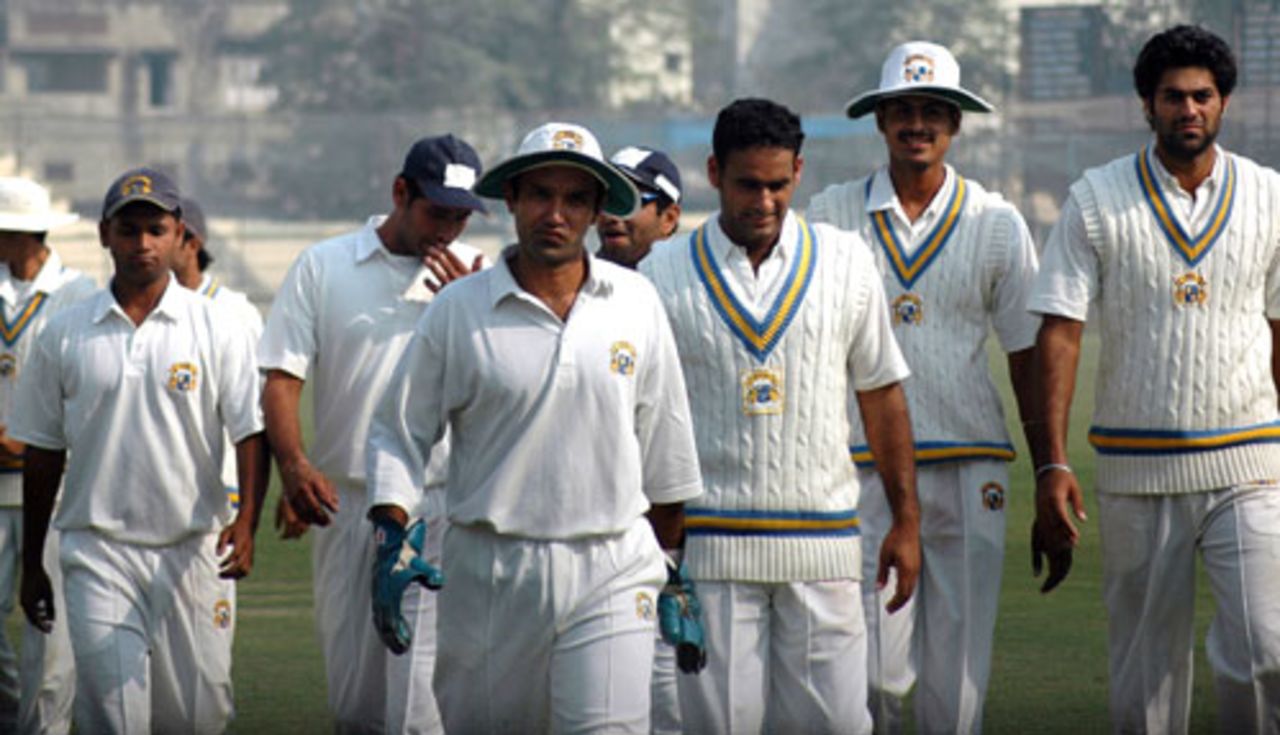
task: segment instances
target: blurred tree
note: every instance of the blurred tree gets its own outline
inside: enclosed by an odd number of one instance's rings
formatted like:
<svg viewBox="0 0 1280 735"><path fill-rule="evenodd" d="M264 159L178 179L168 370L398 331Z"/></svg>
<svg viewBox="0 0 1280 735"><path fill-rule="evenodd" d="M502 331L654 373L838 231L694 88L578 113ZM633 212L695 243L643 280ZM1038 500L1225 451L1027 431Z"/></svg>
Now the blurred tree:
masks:
<svg viewBox="0 0 1280 735"><path fill-rule="evenodd" d="M878 85L881 66L890 48L908 40L928 40L947 46L957 58L962 68L962 84L998 105L1009 90L1013 59L1008 40L1015 37L1013 19L1002 0L969 0L961 3L948 0L918 0L906 3L853 3L848 0L810 0L775 3L775 14L787 13L792 45L797 49L790 59L756 73L766 92L804 109L837 110L855 94Z"/></svg>
<svg viewBox="0 0 1280 735"><path fill-rule="evenodd" d="M279 88L279 108L293 110L342 111L410 110L458 106L519 110L551 110L589 107L602 103L619 60L609 33L609 22L622 12L641 12L625 0L289 0L290 12L262 39L269 52L262 80Z"/></svg>

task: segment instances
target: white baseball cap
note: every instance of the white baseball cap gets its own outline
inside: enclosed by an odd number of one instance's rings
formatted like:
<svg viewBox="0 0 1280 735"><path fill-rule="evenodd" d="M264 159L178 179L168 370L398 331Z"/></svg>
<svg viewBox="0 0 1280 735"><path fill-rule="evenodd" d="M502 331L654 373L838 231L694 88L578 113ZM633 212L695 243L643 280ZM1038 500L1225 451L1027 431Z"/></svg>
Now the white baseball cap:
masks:
<svg viewBox="0 0 1280 735"><path fill-rule="evenodd" d="M610 215L625 219L634 215L640 197L637 189L622 172L605 160L600 146L594 135L584 127L570 123L552 122L536 128L525 136L514 156L495 166L481 178L474 188L475 193L484 197L498 199L504 196L503 184L512 177L532 169L555 165L567 165L579 168L591 174L605 186L606 194L603 210Z"/></svg>
<svg viewBox="0 0 1280 735"><path fill-rule="evenodd" d="M862 93L846 104L846 116L855 119L872 112L879 101L891 97L907 95L924 95L938 98L956 105L962 110L974 112L992 112L994 107L976 94L960 86L960 68L952 54L944 46L924 41L913 41L899 45L891 51L882 67L879 88Z"/></svg>
<svg viewBox="0 0 1280 735"><path fill-rule="evenodd" d="M52 209L50 195L47 189L36 183L27 179L13 177L0 177L0 231L41 233L75 222L79 219L77 213L57 212Z"/></svg>

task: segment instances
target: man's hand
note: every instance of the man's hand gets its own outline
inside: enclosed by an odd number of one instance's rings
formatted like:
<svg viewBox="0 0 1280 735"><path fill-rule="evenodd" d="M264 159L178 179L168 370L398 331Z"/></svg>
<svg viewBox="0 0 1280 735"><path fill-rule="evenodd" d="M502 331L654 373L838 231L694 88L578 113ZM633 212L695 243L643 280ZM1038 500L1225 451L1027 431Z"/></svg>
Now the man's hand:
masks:
<svg viewBox="0 0 1280 735"><path fill-rule="evenodd" d="M23 459L26 445L11 438L8 434L6 425L0 423L0 462L8 464L20 463Z"/></svg>
<svg viewBox="0 0 1280 735"><path fill-rule="evenodd" d="M308 524L299 518L286 498L281 496L278 501L276 508L274 525L280 534L280 539L289 540L301 538L309 528Z"/></svg>
<svg viewBox="0 0 1280 735"><path fill-rule="evenodd" d="M304 458L280 466L284 495L301 522L327 527L330 521L329 514L337 512L339 503L337 494L327 477L313 466Z"/></svg>
<svg viewBox="0 0 1280 735"><path fill-rule="evenodd" d="M409 585L416 582L431 590L438 590L444 585L444 577L441 571L421 558L427 526L421 519L407 529L401 524L383 515L373 518L377 548L372 581L372 605L375 628L385 645L397 656L406 652L412 643L412 632L401 613L401 605L404 592Z"/></svg>
<svg viewBox="0 0 1280 735"><path fill-rule="evenodd" d="M888 583L890 568L896 572L896 585L894 594L885 609L892 614L901 608L911 599L921 567L921 555L918 518L910 517L899 522L895 522L886 536L880 548L876 583L878 590L883 590Z"/></svg>
<svg viewBox="0 0 1280 735"><path fill-rule="evenodd" d="M42 567L35 570L25 569L21 581L20 602L27 619L35 628L46 634L52 632L55 615L52 586L46 571Z"/></svg>
<svg viewBox="0 0 1280 735"><path fill-rule="evenodd" d="M668 581L660 593L658 600L658 612L660 632L667 643L676 647L677 664L682 672L696 674L706 666L706 648L700 601L697 599L695 586L683 563L676 565L668 559Z"/></svg>
<svg viewBox="0 0 1280 735"><path fill-rule="evenodd" d="M253 565L254 551L254 534L249 517L237 516L236 520L221 532L219 536L216 552L220 560L219 577L226 579L240 579L249 575Z"/></svg>
<svg viewBox="0 0 1280 735"><path fill-rule="evenodd" d="M456 255L447 248L431 248L423 258L423 263L431 272L432 276L424 279L425 284L433 293L437 293L450 283L463 277L482 270L484 261L484 255L477 255L469 269Z"/></svg>
<svg viewBox="0 0 1280 735"><path fill-rule="evenodd" d="M1072 517L1082 522L1087 520L1083 505L1082 493L1075 475L1066 469L1051 468L1037 478L1036 497L1036 516L1032 529L1032 557L1033 575L1038 577L1042 568L1042 555L1048 559L1048 575L1041 589L1041 593L1047 593L1056 587L1069 573L1072 561L1072 551L1079 541L1079 532Z"/></svg>

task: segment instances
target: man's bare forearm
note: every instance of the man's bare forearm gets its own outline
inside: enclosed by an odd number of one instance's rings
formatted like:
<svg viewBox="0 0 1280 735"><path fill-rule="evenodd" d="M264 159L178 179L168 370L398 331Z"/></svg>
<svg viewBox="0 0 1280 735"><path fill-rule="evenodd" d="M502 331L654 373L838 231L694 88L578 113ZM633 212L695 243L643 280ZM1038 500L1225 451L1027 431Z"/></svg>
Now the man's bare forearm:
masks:
<svg viewBox="0 0 1280 735"><path fill-rule="evenodd" d="M66 462L66 450L51 450L28 445L24 454L23 483L23 535L22 564L25 576L30 570L42 569L44 547L49 525Z"/></svg>
<svg viewBox="0 0 1280 735"><path fill-rule="evenodd" d="M239 517L248 517L251 524L250 528L256 532L265 502L269 480L270 457L265 432L260 432L246 438L235 445L237 465L237 475L240 492Z"/></svg>
<svg viewBox="0 0 1280 735"><path fill-rule="evenodd" d="M673 503L671 504L657 504L652 506L647 515L661 547L666 550L683 548L685 528L684 503Z"/></svg>
<svg viewBox="0 0 1280 735"><path fill-rule="evenodd" d="M915 477L914 444L905 395L900 382L887 386L858 393L859 407L869 447L876 463L895 522L911 520L918 521L919 513Z"/></svg>
<svg viewBox="0 0 1280 735"><path fill-rule="evenodd" d="M1068 464L1066 448L1070 409L1073 398L1084 322L1053 316L1045 316L1038 335L1035 352L1034 387L1033 394L1035 401L1033 413L1042 422L1038 426L1039 441L1032 448L1034 463L1037 468L1050 464Z"/></svg>
<svg viewBox="0 0 1280 735"><path fill-rule="evenodd" d="M303 380L279 370L271 370L268 374L262 397L263 410L270 449L282 469L306 458L299 414L302 390L305 384Z"/></svg>

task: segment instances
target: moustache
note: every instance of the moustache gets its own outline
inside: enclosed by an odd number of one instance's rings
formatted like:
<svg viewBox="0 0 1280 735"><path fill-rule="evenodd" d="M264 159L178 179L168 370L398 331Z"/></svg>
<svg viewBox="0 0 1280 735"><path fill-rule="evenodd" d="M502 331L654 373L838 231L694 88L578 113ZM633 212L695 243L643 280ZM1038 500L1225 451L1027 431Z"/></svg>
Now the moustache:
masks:
<svg viewBox="0 0 1280 735"><path fill-rule="evenodd" d="M927 142L933 142L934 136L930 133L923 130L903 130L897 136L900 141L905 143L914 140L921 140Z"/></svg>

